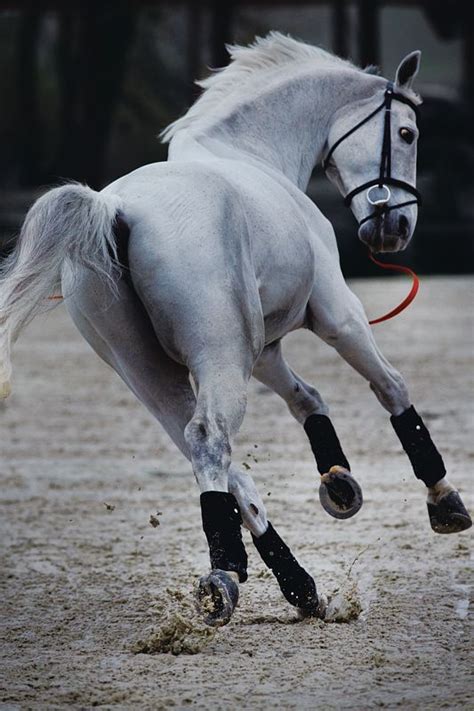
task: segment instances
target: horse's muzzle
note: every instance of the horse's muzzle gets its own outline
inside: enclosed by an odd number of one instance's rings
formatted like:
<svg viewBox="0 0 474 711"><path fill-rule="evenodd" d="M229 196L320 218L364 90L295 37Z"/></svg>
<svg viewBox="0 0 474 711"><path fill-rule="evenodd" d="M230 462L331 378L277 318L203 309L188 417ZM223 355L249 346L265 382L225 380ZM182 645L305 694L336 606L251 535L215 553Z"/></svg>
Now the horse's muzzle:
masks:
<svg viewBox="0 0 474 711"><path fill-rule="evenodd" d="M403 214L398 213L395 209L392 211L378 214L363 223L359 228L358 235L360 240L369 248L372 253L389 252L396 252L404 250L407 246L410 240L411 234L410 223L407 217Z"/></svg>

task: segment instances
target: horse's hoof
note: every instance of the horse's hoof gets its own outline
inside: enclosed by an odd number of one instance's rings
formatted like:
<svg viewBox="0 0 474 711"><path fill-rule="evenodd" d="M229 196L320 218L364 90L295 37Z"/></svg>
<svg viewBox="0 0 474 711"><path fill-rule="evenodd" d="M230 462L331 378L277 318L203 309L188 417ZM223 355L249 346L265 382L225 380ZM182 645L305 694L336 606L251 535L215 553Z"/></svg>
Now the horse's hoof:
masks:
<svg viewBox="0 0 474 711"><path fill-rule="evenodd" d="M315 617L324 620L326 614L328 603L327 597L321 593L318 597L317 593L314 600L310 601L306 604L297 608L299 614L301 618Z"/></svg>
<svg viewBox="0 0 474 711"><path fill-rule="evenodd" d="M319 496L321 504L326 512L332 516L339 519L345 519L354 516L361 508L363 501L362 491L359 485L348 470L339 466L332 466L328 473L321 476L321 482L319 490Z"/></svg>
<svg viewBox="0 0 474 711"><path fill-rule="evenodd" d="M237 584L228 573L222 570L215 569L208 574L200 578L196 594L196 602L199 613L202 615L205 623L211 626L222 626L228 623L238 602L239 594L239 589Z"/></svg>
<svg viewBox="0 0 474 711"><path fill-rule="evenodd" d="M451 491L434 503L428 501L427 504L431 527L437 533L446 534L460 532L469 528L472 526L472 520L462 501L458 491Z"/></svg>

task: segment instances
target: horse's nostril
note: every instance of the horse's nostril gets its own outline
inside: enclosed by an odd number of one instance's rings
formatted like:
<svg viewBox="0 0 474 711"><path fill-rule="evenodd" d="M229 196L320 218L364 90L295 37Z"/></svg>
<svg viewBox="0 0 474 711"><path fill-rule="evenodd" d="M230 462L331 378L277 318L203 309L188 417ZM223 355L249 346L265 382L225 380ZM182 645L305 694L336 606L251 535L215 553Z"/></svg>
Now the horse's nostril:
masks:
<svg viewBox="0 0 474 711"><path fill-rule="evenodd" d="M408 236L409 228L409 222L406 216L405 215L401 215L400 214L398 228L399 226L399 234L404 237Z"/></svg>

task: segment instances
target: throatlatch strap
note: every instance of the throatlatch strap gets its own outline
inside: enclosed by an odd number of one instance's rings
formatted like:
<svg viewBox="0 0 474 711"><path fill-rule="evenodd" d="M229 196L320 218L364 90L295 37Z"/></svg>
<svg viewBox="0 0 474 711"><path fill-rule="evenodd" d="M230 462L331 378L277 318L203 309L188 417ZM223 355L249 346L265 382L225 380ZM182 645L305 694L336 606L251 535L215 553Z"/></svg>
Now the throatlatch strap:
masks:
<svg viewBox="0 0 474 711"><path fill-rule="evenodd" d="M253 541L263 561L273 572L279 584L281 591L289 603L297 607L304 608L317 600L316 586L313 579L296 560L288 546L284 543L269 521L267 531L261 536L257 538L252 534Z"/></svg>
<svg viewBox="0 0 474 711"><path fill-rule="evenodd" d="M350 470L350 465L342 450L339 440L329 417L322 415L313 414L308 417L304 424L304 428L310 441L311 447L316 460L318 471L322 474L327 473L332 466L338 465Z"/></svg>
<svg viewBox="0 0 474 711"><path fill-rule="evenodd" d="M209 545L211 568L227 571L233 571L238 573L240 582L245 582L247 578L247 554L242 540L241 529L242 519L236 498L231 493L210 491L202 493L200 498L203 528Z"/></svg>
<svg viewBox="0 0 474 711"><path fill-rule="evenodd" d="M413 406L411 406L400 415L391 417L391 422L412 465L416 477L424 482L426 486L431 487L446 475L446 471L442 457L435 446L425 425Z"/></svg>

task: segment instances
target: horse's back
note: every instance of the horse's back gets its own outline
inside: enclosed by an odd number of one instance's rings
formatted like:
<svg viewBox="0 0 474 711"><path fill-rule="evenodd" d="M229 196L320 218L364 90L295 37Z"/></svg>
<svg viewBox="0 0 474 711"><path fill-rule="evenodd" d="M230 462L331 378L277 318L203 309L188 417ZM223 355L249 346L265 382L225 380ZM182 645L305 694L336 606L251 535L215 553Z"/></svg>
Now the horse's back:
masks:
<svg viewBox="0 0 474 711"><path fill-rule="evenodd" d="M269 261L275 268L280 260L290 269L296 258L295 267L312 262L313 241L308 223L315 219L325 220L304 194L297 190L290 191L289 187L251 165L232 160L215 160L211 161L174 161L151 164L138 169L109 185L105 190L116 192L122 197L126 219L132 233L131 246L138 239L141 245L146 241L151 253L157 252L163 259L168 249L177 258L181 249L195 248L197 252L207 247L214 256L219 246L228 254L233 249L238 253L245 249L251 250L253 263L257 273L264 272Z"/></svg>
<svg viewBox="0 0 474 711"><path fill-rule="evenodd" d="M191 209L195 214L195 219L205 219L209 212L215 220L217 210L221 208L224 200L233 196L234 188L217 167L205 162L194 161L185 163L161 162L145 165L118 179L105 188L103 192L114 192L121 196L126 207L127 219L131 224L148 219L155 220L164 215L168 215L173 219L180 217L182 212Z"/></svg>

